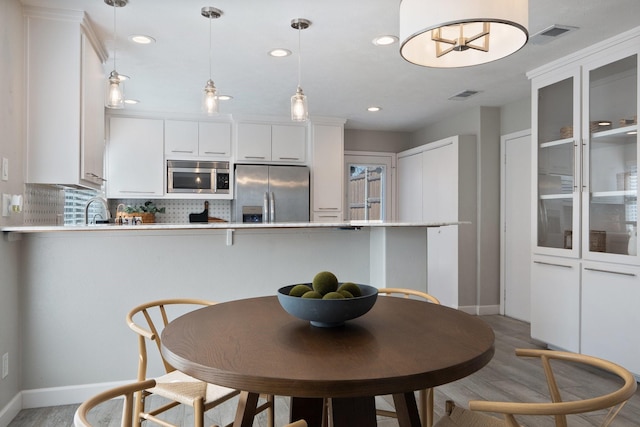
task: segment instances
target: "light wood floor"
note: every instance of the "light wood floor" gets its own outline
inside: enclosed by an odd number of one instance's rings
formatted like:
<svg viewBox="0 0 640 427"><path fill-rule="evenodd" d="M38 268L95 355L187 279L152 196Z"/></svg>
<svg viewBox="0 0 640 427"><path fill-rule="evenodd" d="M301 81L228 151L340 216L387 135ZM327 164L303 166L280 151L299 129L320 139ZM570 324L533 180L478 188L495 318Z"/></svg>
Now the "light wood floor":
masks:
<svg viewBox="0 0 640 427"><path fill-rule="evenodd" d="M540 345L529 337L529 324L505 317L496 316L482 316L494 329L496 336L496 352L492 361L480 371L459 381L438 387L435 394L436 406L436 420L443 414L445 400L450 399L464 407L470 399L511 400L522 401L546 399L547 391L543 376L536 361L516 358L513 349L521 347L532 348ZM559 372L558 382L569 385L565 389L567 401L572 396L582 397L610 389L614 383L609 376L597 370L571 369L567 367ZM53 407L22 410L8 427L38 426L43 427L72 426L73 415L78 404ZM623 408L612 426L622 427L640 426L640 390ZM96 426L118 426L119 422L121 402L116 401L108 403L97 409L95 414ZM224 425L233 419L235 401L230 401L221 407L210 411L206 423ZM572 417L569 424L576 427L587 426L597 426L602 421L603 411L585 415ZM276 397L276 426L282 426L288 422L288 398ZM180 407L171 412L171 421L186 426L192 425L191 409ZM519 419L523 426L534 427L550 427L554 426L552 418L531 417ZM397 426L396 420L380 418L378 425L382 427ZM266 417L262 414L256 419L255 426L266 427ZM388 407L389 397L382 397L377 404Z"/></svg>

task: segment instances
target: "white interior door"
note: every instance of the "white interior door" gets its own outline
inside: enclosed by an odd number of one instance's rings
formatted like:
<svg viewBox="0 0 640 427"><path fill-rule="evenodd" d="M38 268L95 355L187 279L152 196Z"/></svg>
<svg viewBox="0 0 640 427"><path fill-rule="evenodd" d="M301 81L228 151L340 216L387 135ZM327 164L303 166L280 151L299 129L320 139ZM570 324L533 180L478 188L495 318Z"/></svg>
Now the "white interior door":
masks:
<svg viewBox="0 0 640 427"><path fill-rule="evenodd" d="M502 313L507 316L530 322L531 223L531 138L530 131L524 131L502 137L502 194L501 202L502 206L501 267L501 285L502 295L501 299Z"/></svg>

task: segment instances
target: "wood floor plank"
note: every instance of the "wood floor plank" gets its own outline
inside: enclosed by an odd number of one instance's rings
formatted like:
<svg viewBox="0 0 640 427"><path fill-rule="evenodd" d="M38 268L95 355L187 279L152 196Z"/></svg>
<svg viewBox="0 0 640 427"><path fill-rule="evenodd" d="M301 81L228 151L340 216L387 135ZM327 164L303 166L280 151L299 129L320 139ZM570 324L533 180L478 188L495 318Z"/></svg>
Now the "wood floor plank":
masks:
<svg viewBox="0 0 640 427"><path fill-rule="evenodd" d="M543 347L541 343L530 338L530 324L502 316L480 316L493 328L496 335L496 352L492 361L479 372L453 383L435 388L435 415L436 421L444 412L444 404L447 399L453 400L462 407L470 400L479 399L525 401L547 401L547 389L546 382L536 359L523 359L515 356L514 349ZM611 376L594 368L580 369L569 366L557 366L558 382L569 385L565 390L565 398L588 396L611 389L615 385ZM8 427L67 427L72 425L74 412L78 405L66 405L46 408L25 409L20 412ZM613 423L612 427L640 427L640 390L627 403ZM225 425L234 419L237 397L206 413L205 424ZM94 414L97 426L118 426L120 421L121 402L108 402ZM571 427L591 427L600 425L604 414L601 410L590 414L573 416L568 420ZM179 406L168 412L168 420L182 426L193 425L192 409ZM277 396L275 426L282 426L289 421L288 398ZM553 419L549 417L525 417L519 420L526 427L554 427ZM378 427L397 427L397 421L391 418L378 417ZM266 413L256 416L255 427L267 427ZM390 396L376 398L379 405L391 408L392 400Z"/></svg>

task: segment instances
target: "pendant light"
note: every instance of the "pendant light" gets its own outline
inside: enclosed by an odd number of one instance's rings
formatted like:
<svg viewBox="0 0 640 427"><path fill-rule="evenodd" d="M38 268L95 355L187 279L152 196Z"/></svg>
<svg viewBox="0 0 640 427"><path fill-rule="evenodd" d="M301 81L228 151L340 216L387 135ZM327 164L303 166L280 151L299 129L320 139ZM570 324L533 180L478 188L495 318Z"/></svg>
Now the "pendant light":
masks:
<svg viewBox="0 0 640 427"><path fill-rule="evenodd" d="M218 97L217 90L211 77L212 75L211 69L212 67L212 48L211 25L212 19L217 19L222 15L222 11L212 7L203 7L201 10L201 15L209 19L209 78L206 83L203 93L202 104L202 110L209 116L214 115L218 113Z"/></svg>
<svg viewBox="0 0 640 427"><path fill-rule="evenodd" d="M304 122L308 120L308 109L306 96L304 94L301 87L301 47L300 34L301 30L308 28L311 23L309 20L301 18L291 20L291 27L298 30L298 83L296 93L291 99L291 117L292 121L300 122Z"/></svg>
<svg viewBox="0 0 640 427"><path fill-rule="evenodd" d="M117 50L116 27L116 8L125 6L128 4L128 0L103 0L106 4L113 7L114 14L113 37L113 57L114 67L109 76L107 82L106 107L112 109L120 109L124 108L124 97L122 81L116 70L116 54Z"/></svg>
<svg viewBox="0 0 640 427"><path fill-rule="evenodd" d="M405 60L418 65L429 67L447 68L471 66L490 62L507 56L521 49L528 41L528 0L493 0L489 1L467 0L452 0L445 2L438 0L400 0L400 38L401 42L400 53Z"/></svg>

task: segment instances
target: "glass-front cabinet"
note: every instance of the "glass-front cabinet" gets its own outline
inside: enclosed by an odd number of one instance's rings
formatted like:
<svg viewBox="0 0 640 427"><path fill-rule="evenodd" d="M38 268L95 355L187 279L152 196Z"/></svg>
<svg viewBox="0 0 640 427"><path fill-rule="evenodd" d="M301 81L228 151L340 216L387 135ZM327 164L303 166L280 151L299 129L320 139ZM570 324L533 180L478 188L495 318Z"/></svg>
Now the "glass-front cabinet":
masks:
<svg viewBox="0 0 640 427"><path fill-rule="evenodd" d="M637 257L637 192L638 138L637 134L638 88L638 55L622 51L616 61L595 61L587 64L583 69L583 108L585 119L582 126L585 144L582 207L584 220L582 258L597 259L620 262L629 262L629 256Z"/></svg>
<svg viewBox="0 0 640 427"><path fill-rule="evenodd" d="M636 47L627 47L589 61L580 66L571 66L535 79L532 83L534 169L537 173L533 190L536 202L533 229L534 253L624 263L635 263L639 260L636 234L638 226L637 205L638 126L637 122L638 100L638 56Z"/></svg>
<svg viewBox="0 0 640 427"><path fill-rule="evenodd" d="M580 148L580 76L576 70L565 73L557 74L552 78L535 81L533 87L533 129L534 169L537 173L534 191L536 195L534 234L533 238L539 252L550 255L579 256L579 246L574 236L579 234L579 220L580 192L579 188Z"/></svg>

